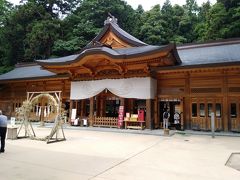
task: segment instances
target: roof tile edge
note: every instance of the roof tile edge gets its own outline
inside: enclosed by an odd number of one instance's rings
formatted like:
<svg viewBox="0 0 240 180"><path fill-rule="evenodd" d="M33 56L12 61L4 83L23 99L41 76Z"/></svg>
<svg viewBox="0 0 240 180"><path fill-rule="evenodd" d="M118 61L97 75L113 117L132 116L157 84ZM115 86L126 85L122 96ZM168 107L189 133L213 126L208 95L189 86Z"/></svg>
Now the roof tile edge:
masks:
<svg viewBox="0 0 240 180"><path fill-rule="evenodd" d="M191 49L195 48L208 47L216 46L227 45L236 44L240 44L240 38L228 38L230 39L225 39L219 40L209 41L198 43L193 43L185 44L177 46L177 50Z"/></svg>

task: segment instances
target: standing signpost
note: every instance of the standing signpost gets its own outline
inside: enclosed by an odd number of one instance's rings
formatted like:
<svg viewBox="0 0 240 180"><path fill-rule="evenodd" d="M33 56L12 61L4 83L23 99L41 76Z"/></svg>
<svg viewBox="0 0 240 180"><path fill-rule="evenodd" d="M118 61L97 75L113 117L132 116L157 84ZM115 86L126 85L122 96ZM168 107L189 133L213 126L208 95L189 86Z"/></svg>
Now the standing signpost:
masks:
<svg viewBox="0 0 240 180"><path fill-rule="evenodd" d="M211 126L212 138L215 138L215 115L213 111L211 114Z"/></svg>
<svg viewBox="0 0 240 180"><path fill-rule="evenodd" d="M119 106L118 119L118 128L122 128L123 127L124 115L124 106Z"/></svg>

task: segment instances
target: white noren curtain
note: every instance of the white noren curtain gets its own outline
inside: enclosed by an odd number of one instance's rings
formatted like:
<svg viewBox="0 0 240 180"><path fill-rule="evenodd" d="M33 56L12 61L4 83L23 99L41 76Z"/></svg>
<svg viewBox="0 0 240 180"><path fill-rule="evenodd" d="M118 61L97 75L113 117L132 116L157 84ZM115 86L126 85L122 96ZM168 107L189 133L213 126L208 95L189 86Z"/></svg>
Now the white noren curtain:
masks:
<svg viewBox="0 0 240 180"><path fill-rule="evenodd" d="M92 97L95 96L100 93L104 90L107 89L112 93L120 97L127 98L149 99L154 99L156 94L157 86L157 82L156 80L149 77L145 77L147 78L139 78L117 79L106 79L102 80L86 81L75 81L71 82L71 90L70 99L72 100L87 99Z"/></svg>

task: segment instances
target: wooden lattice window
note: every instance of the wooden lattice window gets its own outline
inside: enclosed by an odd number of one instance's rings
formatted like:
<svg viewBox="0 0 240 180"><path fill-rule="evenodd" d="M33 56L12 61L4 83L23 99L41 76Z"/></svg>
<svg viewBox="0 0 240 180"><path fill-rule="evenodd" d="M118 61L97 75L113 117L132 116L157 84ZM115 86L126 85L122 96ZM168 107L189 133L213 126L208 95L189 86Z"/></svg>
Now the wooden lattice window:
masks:
<svg viewBox="0 0 240 180"><path fill-rule="evenodd" d="M229 92L238 93L240 93L240 87L230 87L229 90Z"/></svg>
<svg viewBox="0 0 240 180"><path fill-rule="evenodd" d="M192 88L191 91L191 93L221 93L221 88Z"/></svg>
<svg viewBox="0 0 240 180"><path fill-rule="evenodd" d="M184 92L184 88L160 88L159 91L160 94L176 94L183 93Z"/></svg>

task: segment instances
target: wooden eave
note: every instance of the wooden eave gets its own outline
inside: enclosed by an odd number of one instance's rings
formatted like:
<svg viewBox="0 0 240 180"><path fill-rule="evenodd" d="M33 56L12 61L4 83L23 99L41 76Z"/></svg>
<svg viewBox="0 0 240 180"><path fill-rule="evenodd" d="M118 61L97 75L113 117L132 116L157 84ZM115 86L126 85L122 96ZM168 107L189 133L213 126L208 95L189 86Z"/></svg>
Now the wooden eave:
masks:
<svg viewBox="0 0 240 180"><path fill-rule="evenodd" d="M105 54L93 54L85 56L82 59L80 58L69 64L59 65L43 65L43 68L55 73L67 73L71 76L75 76L77 74L88 73L92 75L96 74L101 71L109 69L115 70L119 72L120 74L124 73L128 70L137 69L141 69L148 70L150 66L172 66L177 64L177 58L175 57L174 50L172 44L162 50L144 54L145 55L134 56L128 59L122 57L117 59L114 58Z"/></svg>
<svg viewBox="0 0 240 180"><path fill-rule="evenodd" d="M39 77L26 78L12 79L6 80L2 80L1 79L0 84L5 84L19 82L29 82L42 81L57 80L62 80L69 79L69 76L67 75L57 75L55 76Z"/></svg>
<svg viewBox="0 0 240 180"><path fill-rule="evenodd" d="M232 70L240 70L240 60L239 62L229 63L210 64L199 65L189 66L174 66L170 68L172 69L165 67L167 68L155 68L155 67L150 70L158 74L168 74L177 73L194 72L209 72L223 70L227 70L225 71Z"/></svg>
<svg viewBox="0 0 240 180"><path fill-rule="evenodd" d="M124 55L113 55L104 51L96 50L80 54L77 58L71 61L52 63L42 61L38 61L37 63L46 69L55 68L61 68L59 67L69 68L81 65L82 64L93 59L102 59L102 58L114 61L114 63L126 63L138 61L143 61L148 59L152 59L166 56L170 53L174 53L173 54L176 58L176 63L177 65L179 61L178 58L180 57L176 57L176 52L175 45L173 44L169 44L168 46L152 51L141 53L134 54L130 55L122 54Z"/></svg>

